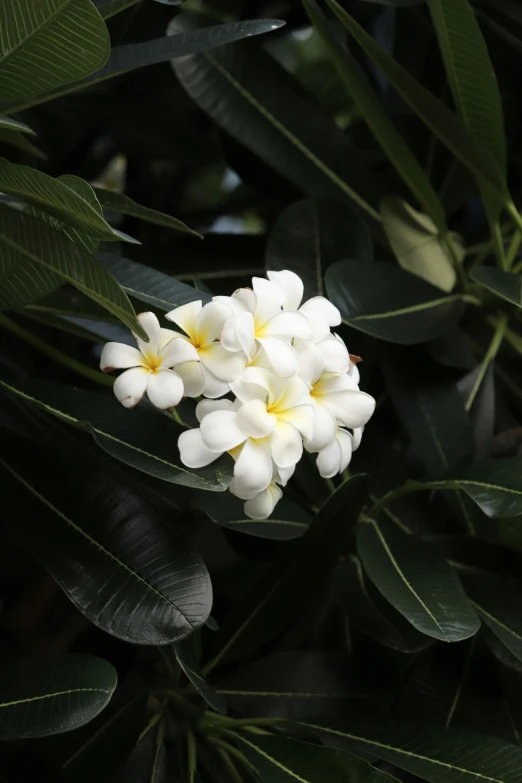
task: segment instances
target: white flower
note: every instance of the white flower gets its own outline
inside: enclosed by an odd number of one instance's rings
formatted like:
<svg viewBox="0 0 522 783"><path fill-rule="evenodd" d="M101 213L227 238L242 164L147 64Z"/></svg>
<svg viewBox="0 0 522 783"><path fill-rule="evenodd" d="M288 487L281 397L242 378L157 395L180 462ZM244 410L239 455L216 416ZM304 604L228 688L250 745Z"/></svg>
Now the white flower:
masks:
<svg viewBox="0 0 522 783"><path fill-rule="evenodd" d="M269 279L283 290L286 295L283 308L298 311L306 317L313 330L313 336L308 339L318 342L329 335L331 326L338 326L342 322L340 311L329 300L322 296L313 297L301 305L304 289L303 283L297 274L289 270L268 271L267 275Z"/></svg>
<svg viewBox="0 0 522 783"><path fill-rule="evenodd" d="M199 361L196 350L183 340L177 339L175 333L161 328L155 315L149 311L138 315L138 319L149 337L148 344L134 334L138 348L115 342L109 342L104 346L100 361L100 367L106 373L116 369L126 369L114 382L114 392L119 401L127 408L133 408L142 398L146 392L152 404L161 409L175 407L186 393L197 395L201 393L203 386L197 382ZM176 373L171 369L176 366Z"/></svg>
<svg viewBox="0 0 522 783"><path fill-rule="evenodd" d="M359 446L361 440L363 428L357 428L352 434L345 429L338 427L335 439L330 445L318 454L316 462L320 475L324 478L331 478L336 475L342 473L348 466L351 460L353 451Z"/></svg>
<svg viewBox="0 0 522 783"><path fill-rule="evenodd" d="M229 391L228 383L238 378L245 367L246 358L241 350L231 352L223 347L219 341L223 326L232 313L231 308L219 302L211 302L203 306L201 300L178 307L166 314L166 318L175 322L186 334L175 333L190 343L196 350L201 363L200 370L204 379L204 387L203 394L208 397L215 398L222 396Z"/></svg>
<svg viewBox="0 0 522 783"><path fill-rule="evenodd" d="M276 373L285 378L295 375L298 370L298 364L294 349L289 341L296 338L311 339L313 335L311 326L304 315L288 310L282 310L287 295L281 287L265 279L253 277L253 290L247 288L239 289L230 297L219 296L214 298L215 302L229 306L234 313L225 322L221 335L221 344L231 352L244 351L249 363L260 346L263 350Z"/></svg>
<svg viewBox="0 0 522 783"><path fill-rule="evenodd" d="M273 512L276 505L282 497L283 493L280 487L274 481L269 484L267 488L254 497L246 501L244 505L244 511L246 516L251 519L258 520L267 519Z"/></svg>

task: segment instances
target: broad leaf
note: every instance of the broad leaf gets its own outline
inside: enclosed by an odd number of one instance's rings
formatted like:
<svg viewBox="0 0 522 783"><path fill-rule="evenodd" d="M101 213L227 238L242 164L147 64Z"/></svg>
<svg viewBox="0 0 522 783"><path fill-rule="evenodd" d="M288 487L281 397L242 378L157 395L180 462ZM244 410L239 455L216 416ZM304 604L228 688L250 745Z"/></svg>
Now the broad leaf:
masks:
<svg viewBox="0 0 522 783"><path fill-rule="evenodd" d="M308 194L317 197L348 198L377 219L377 211L370 205L376 203L375 177L362 162L360 154L333 123L327 113L318 106L291 75L271 57L251 42L221 48L214 52L190 57L173 64L177 75L187 92L213 120L270 166ZM177 18L172 29L179 30L182 22ZM187 14L183 14L183 25L186 30Z"/></svg>
<svg viewBox="0 0 522 783"><path fill-rule="evenodd" d="M463 489L488 517L497 517L504 518L517 516L522 513L522 460L518 457L488 460L452 470L448 478L454 485Z"/></svg>
<svg viewBox="0 0 522 783"><path fill-rule="evenodd" d="M95 71L105 64L110 52L109 35L105 25L90 0L4 0L0 5L0 95L3 103L26 101L27 97L80 79Z"/></svg>
<svg viewBox="0 0 522 783"><path fill-rule="evenodd" d="M518 274L513 273L502 270L495 267L483 266L476 266L470 272L471 279L483 286L497 296L515 305L520 308L522 307L522 277Z"/></svg>
<svg viewBox="0 0 522 783"><path fill-rule="evenodd" d="M128 489L116 483L104 473L71 465L70 458L51 453L31 444L31 461L24 458L24 447L15 448L3 439L0 463L2 491L11 500L8 518L32 554L51 574L78 609L92 622L104 631L133 644L164 645L180 640L205 623L210 612L212 597L210 578L201 558L174 529L163 526L147 505Z"/></svg>
<svg viewBox="0 0 522 783"><path fill-rule="evenodd" d="M353 55L341 45L315 0L302 0L309 17L325 44L353 101L392 164L423 208L430 216L441 232L446 231L446 223L443 206L424 170L386 113Z"/></svg>
<svg viewBox="0 0 522 783"><path fill-rule="evenodd" d="M502 193L506 189L505 174L486 144L469 131L461 120L440 100L433 95L382 48L374 40L336 0L326 0L329 6L346 28L410 107L426 124L437 137L477 176L481 176Z"/></svg>
<svg viewBox="0 0 522 783"><path fill-rule="evenodd" d="M199 667L195 660L191 638L184 641L176 643L174 647L177 660L183 672L191 684L192 684L208 705L218 712L224 714L227 710L227 705L225 697L206 681L199 671Z"/></svg>
<svg viewBox="0 0 522 783"><path fill-rule="evenodd" d="M390 264L351 260L338 262L329 268L326 275L326 287L329 298L339 308L344 322L361 331L387 341L407 345L425 342L445 332L449 326L458 320L464 310L464 301L461 295L441 295L441 292L407 272Z"/></svg>
<svg viewBox="0 0 522 783"><path fill-rule="evenodd" d="M90 433L101 448L115 458L143 472L168 482L209 490L224 490L229 480L228 462L223 460L199 471L185 468L179 460L176 445L181 428L173 422L154 412L143 410L133 410L131 427L129 412L122 407L112 395L103 395L80 389L40 382L15 380L3 372L0 381L0 389L19 399Z"/></svg>
<svg viewBox="0 0 522 783"><path fill-rule="evenodd" d="M315 516L303 537L295 542L295 547L276 560L253 590L240 605L237 611L216 635L218 652L204 670L208 672L223 660L244 652L258 649L261 643L271 638L284 628L300 609L322 586L330 574L337 559L342 553L367 494L366 476L358 475L347 480L326 501Z"/></svg>
<svg viewBox="0 0 522 783"><path fill-rule="evenodd" d="M238 736L239 746L259 772L264 783L324 783L338 781L356 783L397 783L397 779L372 767L369 763L349 753L339 753L335 749L298 741L284 737L249 735Z"/></svg>
<svg viewBox="0 0 522 783"><path fill-rule="evenodd" d="M145 221L151 223L175 230L189 233L200 236L181 221L171 216L153 209L148 208L138 204L125 194L120 193L102 188L96 187L94 191L99 201L103 208L122 214L135 217Z"/></svg>
<svg viewBox="0 0 522 783"><path fill-rule="evenodd" d="M339 202L325 199L307 199L293 204L285 209L277 219L268 237L266 252L266 270L276 270L290 269L301 277L304 283L304 300L316 295L324 295L324 274L331 264L344 258L350 258L373 261L373 245L368 228L358 215Z"/></svg>
<svg viewBox="0 0 522 783"><path fill-rule="evenodd" d="M46 736L70 731L92 720L109 702L117 683L117 674L112 664L92 656L76 655L46 656L3 665L0 674L0 739L4 741Z"/></svg>
<svg viewBox="0 0 522 783"><path fill-rule="evenodd" d="M275 654L246 665L219 684L218 692L224 696L231 707L246 715L303 719L317 717L340 717L354 709L359 715L366 705L373 706L386 695L386 691L379 693L371 680L352 657L345 654L300 651Z"/></svg>
<svg viewBox="0 0 522 783"><path fill-rule="evenodd" d="M357 538L357 550L367 574L386 599L412 623L420 632L446 642L454 642L468 638L476 633L480 625L479 619L472 608L452 567L432 547L415 536L406 534L388 520L377 522L371 520L359 527Z"/></svg>
<svg viewBox="0 0 522 783"><path fill-rule="evenodd" d="M127 326L146 340L147 336L137 320L130 302L125 293L111 275L97 263L93 257L63 236L61 232L54 229L42 221L0 204L0 243L5 271L15 270L22 259L41 266L47 272L59 275L63 281L70 283L116 316ZM0 306L5 308L12 306L9 300L7 290L5 299L0 299Z"/></svg>

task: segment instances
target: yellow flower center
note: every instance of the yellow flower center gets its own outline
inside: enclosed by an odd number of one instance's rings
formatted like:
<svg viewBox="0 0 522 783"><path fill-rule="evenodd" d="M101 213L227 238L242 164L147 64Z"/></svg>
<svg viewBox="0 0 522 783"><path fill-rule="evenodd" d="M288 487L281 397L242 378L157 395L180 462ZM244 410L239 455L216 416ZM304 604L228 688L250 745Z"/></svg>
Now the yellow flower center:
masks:
<svg viewBox="0 0 522 783"><path fill-rule="evenodd" d="M156 354L148 354L144 356L145 361L145 365L149 372L154 373L158 371L162 364L161 358Z"/></svg>

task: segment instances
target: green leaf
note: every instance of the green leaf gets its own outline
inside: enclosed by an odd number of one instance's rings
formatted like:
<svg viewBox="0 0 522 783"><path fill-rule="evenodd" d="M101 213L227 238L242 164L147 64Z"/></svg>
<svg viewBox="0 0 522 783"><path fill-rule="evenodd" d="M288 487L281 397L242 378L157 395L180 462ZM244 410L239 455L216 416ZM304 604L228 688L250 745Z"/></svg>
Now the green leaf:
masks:
<svg viewBox="0 0 522 783"><path fill-rule="evenodd" d="M35 406L69 424L89 432L100 447L109 454L124 463L164 481L209 490L224 490L229 480L228 460L218 462L197 472L186 468L178 460L176 444L181 428L161 415L147 410L133 410L131 427L128 412L112 397L80 389L34 381L23 381L9 377L3 370L0 377L0 389L31 405Z"/></svg>
<svg viewBox="0 0 522 783"><path fill-rule="evenodd" d="M237 611L215 636L218 652L204 671L208 672L223 660L258 649L261 644L275 635L287 625L302 605L319 591L330 574L338 557L342 552L367 494L367 476L359 475L348 479L328 498L314 518L304 535L268 569L265 575L241 604Z"/></svg>
<svg viewBox="0 0 522 783"><path fill-rule="evenodd" d="M446 642L460 641L474 635L480 626L480 621L471 606L453 569L431 546L415 536L406 534L389 520L376 521L370 520L359 528L357 539L357 550L367 574L386 599L420 631L427 635Z"/></svg>
<svg viewBox="0 0 522 783"><path fill-rule="evenodd" d="M339 309L344 322L358 330L387 341L407 345L422 343L442 334L460 318L464 308L464 298L459 294L442 296L438 290L405 271L390 264L351 260L337 262L326 271L326 287L328 296Z"/></svg>
<svg viewBox="0 0 522 783"><path fill-rule="evenodd" d="M246 665L218 685L218 692L224 696L231 707L245 715L303 719L341 717L351 710L356 710L359 715L366 705L373 706L387 693L378 692L374 684L351 656L342 653L300 652L279 653Z"/></svg>
<svg viewBox="0 0 522 783"><path fill-rule="evenodd" d="M378 142L399 174L442 233L446 231L446 221L443 206L427 175L390 119L372 89L364 73L355 59L348 50L341 45L323 14L314 0L302 0L310 19L320 35L342 78L353 101Z"/></svg>
<svg viewBox="0 0 522 783"><path fill-rule="evenodd" d="M22 122L13 118L6 116L0 116L0 129L15 131L28 134L34 134L34 132L29 126Z"/></svg>
<svg viewBox="0 0 522 783"><path fill-rule="evenodd" d="M30 141L26 133L21 132L17 130L12 130L0 127L0 144L5 144L13 147L25 153L45 161L47 157L40 149Z"/></svg>
<svg viewBox="0 0 522 783"><path fill-rule="evenodd" d="M380 644L405 653L417 652L429 646L431 640L425 635L418 632L391 604L387 603L371 582L367 581L360 560L354 555L350 555L345 562L339 564L335 570L332 581L332 588L335 601L352 625Z"/></svg>
<svg viewBox="0 0 522 783"><path fill-rule="evenodd" d="M326 199L306 199L290 205L279 215L268 237L266 252L266 269L275 271L288 269L299 275L304 283L304 300L317 295L324 295L324 274L331 264L343 258L373 260L373 244L368 228L358 215L339 202Z"/></svg>
<svg viewBox="0 0 522 783"><path fill-rule="evenodd" d="M223 492L216 496L203 493L196 499L197 506L205 512L211 520L223 527L242 532L248 535L275 540L289 540L301 537L309 525L310 517L301 507L284 497L277 505L278 515L285 519L269 519L261 520L243 519L244 513L244 502L227 492Z"/></svg>
<svg viewBox="0 0 522 783"><path fill-rule="evenodd" d="M284 177L312 196L348 199L378 220L378 214L373 206L377 201L377 178L361 160L361 156L332 121L329 115L315 103L290 74L262 49L249 42L220 48L214 52L195 56L174 62L173 66L182 85L192 98L221 127ZM177 18L174 23L178 30L183 23L185 30L188 15L183 13L183 19Z"/></svg>
<svg viewBox="0 0 522 783"><path fill-rule="evenodd" d="M345 781L352 783L397 783L397 779L372 767L369 763L349 753L340 753L332 748L315 745L283 737L250 735L238 735L239 747L259 771L263 783L330 783Z"/></svg>
<svg viewBox="0 0 522 783"><path fill-rule="evenodd" d="M91 721L109 702L117 683L117 674L112 665L100 659L85 655L72 654L60 656L45 656L3 665L0 674L0 739L4 741L46 736L70 731Z"/></svg>
<svg viewBox="0 0 522 783"><path fill-rule="evenodd" d="M107 471L96 471L92 466L72 467L70 455L60 456L31 444L31 461L25 458L27 446L18 440L17 448L3 436L0 463L2 490L10 499L8 518L30 552L51 574L78 609L95 625L110 634L134 644L165 645L182 639L204 624L210 612L212 593L209 575L201 558L173 528L163 526L141 499L108 477Z"/></svg>
<svg viewBox="0 0 522 783"><path fill-rule="evenodd" d="M435 224L428 216L418 212L402 199L394 196L384 199L381 205L381 214L384 230L390 245L401 267L443 291L449 292L454 288L456 281L456 272L449 252L445 243L441 238ZM465 252L461 246L461 257Z"/></svg>
<svg viewBox="0 0 522 783"><path fill-rule="evenodd" d="M455 469L447 476L448 480L464 490L488 517L497 517L504 518L516 516L522 513L522 460L518 457L487 460L474 463L468 466Z"/></svg>
<svg viewBox="0 0 522 783"><path fill-rule="evenodd" d="M120 193L102 188L96 187L94 190L96 196L103 208L122 214L135 217L145 221L151 223L175 230L189 233L199 237L201 236L187 226L181 221L171 216L153 209L148 208L138 204L125 194Z"/></svg>
<svg viewBox="0 0 522 783"><path fill-rule="evenodd" d="M93 0L95 6L103 19L107 19L135 5L139 2L143 2L143 0Z"/></svg>
<svg viewBox="0 0 522 783"><path fill-rule="evenodd" d="M338 728L301 723L308 729L315 728L329 744L342 749L356 749L388 762L430 783L520 783L522 776L521 768L522 752L520 748L508 743L480 735L424 727L417 724L401 723L395 720L378 727L362 725Z"/></svg>
<svg viewBox="0 0 522 783"><path fill-rule="evenodd" d="M205 303L211 300L211 296L204 291L198 290L167 275L149 267L119 256L101 251L97 256L100 263L121 286L128 295L164 311L168 311L189 302L200 300Z"/></svg>
<svg viewBox="0 0 522 783"><path fill-rule="evenodd" d="M437 137L477 176L481 176L500 192L506 192L505 174L486 144L469 131L459 117L440 100L430 93L378 44L336 0L327 0L328 4L344 26L415 113L420 117Z"/></svg>
<svg viewBox="0 0 522 783"><path fill-rule="evenodd" d="M484 266L477 266L470 270L470 278L475 282L479 284L499 297L515 305L520 308L522 307L522 277L518 274L505 271L494 267Z"/></svg>
<svg viewBox="0 0 522 783"><path fill-rule="evenodd" d="M170 35L140 43L135 43L114 47L105 66L88 77L29 98L21 96L15 103L1 104L1 111L14 113L43 102L49 101L67 94L74 93L133 70L150 65L166 62L191 55L235 41L269 32L282 26L283 22L279 20L257 19L212 26L204 29L180 35ZM85 2L89 4L91 0L71 0L75 2Z"/></svg>
<svg viewBox="0 0 522 783"><path fill-rule="evenodd" d="M173 778L164 741L164 728L161 722L159 726L155 731L151 732L140 741L115 779L115 783L173 783Z"/></svg>
<svg viewBox="0 0 522 783"><path fill-rule="evenodd" d="M110 39L105 25L90 0L4 0L0 5L0 93L3 102L8 103L24 100L31 96L80 79L102 67L110 54Z"/></svg>
<svg viewBox="0 0 522 783"><path fill-rule="evenodd" d="M182 670L190 682L210 707L220 713L225 714L227 710L227 705L225 697L221 694L217 692L213 686L209 685L199 671L192 647L192 640L189 639L182 642L175 643L174 647L177 660Z"/></svg>
<svg viewBox="0 0 522 783"><path fill-rule="evenodd" d="M64 283L63 278L37 263L20 258L17 261L15 253L2 258L0 253L0 311L8 309L15 309L32 303L46 296ZM11 260L16 261L16 264L11 265Z"/></svg>
<svg viewBox="0 0 522 783"><path fill-rule="evenodd" d="M62 183L88 203L95 212L103 219L103 210L91 186L84 180L79 177L72 175L61 175L58 179ZM62 226L63 230L70 240L82 247L91 254L95 254L100 244L99 239L80 230L73 228Z"/></svg>
<svg viewBox="0 0 522 783"><path fill-rule="evenodd" d="M103 217L99 210L87 199L78 194L78 190L67 186L67 179L58 180L31 167L12 163L4 159L0 159L0 191L17 198L53 216L72 228L89 236L113 242L119 238ZM88 183L84 183L89 192L93 192ZM73 180L81 182L80 177Z"/></svg>
<svg viewBox="0 0 522 783"><path fill-rule="evenodd" d="M127 326L141 337L147 340L147 335L137 320L132 306L125 293L111 275L97 263L93 257L42 221L0 204L0 246L3 250L3 260L7 272L11 266L15 272L21 259L38 265L48 272L59 275L62 280L70 283L116 316ZM7 307L13 306L6 295L6 299L0 299L0 306Z"/></svg>

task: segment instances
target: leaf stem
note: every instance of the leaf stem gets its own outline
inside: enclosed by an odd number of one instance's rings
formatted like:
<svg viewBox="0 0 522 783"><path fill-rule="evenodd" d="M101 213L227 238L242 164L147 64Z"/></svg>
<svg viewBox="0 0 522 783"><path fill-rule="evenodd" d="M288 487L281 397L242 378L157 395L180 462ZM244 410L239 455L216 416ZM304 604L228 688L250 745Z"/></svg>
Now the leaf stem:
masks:
<svg viewBox="0 0 522 783"><path fill-rule="evenodd" d="M498 263L500 268L507 271L507 261L505 252L503 238L500 229L500 225L497 221L492 227L492 233L493 245Z"/></svg>
<svg viewBox="0 0 522 783"><path fill-rule="evenodd" d="M195 736L190 726L187 726L187 755L189 778L189 783L194 783L197 766L197 752Z"/></svg>
<svg viewBox="0 0 522 783"><path fill-rule="evenodd" d="M507 252L506 259L506 270L510 272L512 268L515 261L522 242L522 230L517 228L514 233L512 237L510 245Z"/></svg>
<svg viewBox="0 0 522 783"><path fill-rule="evenodd" d="M153 715L153 717L149 721L142 731L139 736L136 744L138 744L154 727L161 720L163 716L163 712L159 711Z"/></svg>
<svg viewBox="0 0 522 783"><path fill-rule="evenodd" d="M375 518L391 503L395 500L405 496L419 492L442 489L456 491L460 489L456 482L446 481L435 481L425 482L409 481L400 487L390 491L379 499L363 518Z"/></svg>
<svg viewBox="0 0 522 783"><path fill-rule="evenodd" d="M508 317L507 313L502 313L500 317L498 318L493 336L489 346L483 359L477 377L465 404L466 413L470 411L474 401L479 391L489 366L496 356L504 338L508 321Z"/></svg>
<svg viewBox="0 0 522 783"><path fill-rule="evenodd" d="M460 283L464 291L466 291L468 287L468 283L466 275L461 262L459 259L454 243L449 234L445 234L444 240Z"/></svg>
<svg viewBox="0 0 522 783"><path fill-rule="evenodd" d="M249 771L257 777L257 770L238 748L220 738L211 736L209 739L216 747L220 747L230 755L235 758Z"/></svg>
<svg viewBox="0 0 522 783"><path fill-rule="evenodd" d="M230 776L230 783L244 783L237 769L229 755L226 750L220 747L215 747L224 764Z"/></svg>

